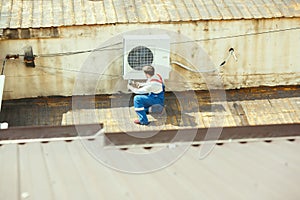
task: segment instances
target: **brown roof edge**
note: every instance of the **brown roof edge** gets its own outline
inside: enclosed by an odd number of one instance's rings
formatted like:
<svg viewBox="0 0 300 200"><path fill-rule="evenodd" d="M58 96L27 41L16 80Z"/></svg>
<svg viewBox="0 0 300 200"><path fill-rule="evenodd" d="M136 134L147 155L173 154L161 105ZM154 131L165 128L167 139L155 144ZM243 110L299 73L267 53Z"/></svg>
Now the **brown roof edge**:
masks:
<svg viewBox="0 0 300 200"><path fill-rule="evenodd" d="M64 138L70 137L74 137L79 136L77 131L80 131L80 136L90 136L94 135L103 128L103 124L99 124L91 124L77 125L55 126L29 126L17 127L13 127L6 129L0 130L0 141L7 140L13 140L34 139L57 138L66 137Z"/></svg>
<svg viewBox="0 0 300 200"><path fill-rule="evenodd" d="M191 142L215 140L243 139L260 138L285 137L300 136L300 123L294 123L292 124L283 124L265 125L249 126L227 127L202 128L196 129L191 128L187 129L177 130L146 131L138 132L127 132L105 133L107 145L113 144L114 145L148 144L159 143L182 142ZM82 136L92 136L99 132L103 128L103 124L85 124L83 125L53 126L44 126L22 127L14 127L0 131L0 141L9 140L40 139L63 138ZM132 137L135 135L144 136L151 135L151 137ZM214 136L208 138L209 134L215 134ZM80 136L78 133L80 130Z"/></svg>
<svg viewBox="0 0 300 200"><path fill-rule="evenodd" d="M195 142L206 141L243 139L262 138L289 137L300 136L300 123L296 123L292 124L284 124L264 125L248 126L226 127L203 128L195 129L169 130L162 130L155 134L156 131L133 132L123 133L122 132L116 133L105 133L106 137L106 141L107 145L113 144L114 145L120 145L143 144L163 143L186 142ZM154 136L146 138L147 135L154 135ZM132 137L139 134L139 137Z"/></svg>

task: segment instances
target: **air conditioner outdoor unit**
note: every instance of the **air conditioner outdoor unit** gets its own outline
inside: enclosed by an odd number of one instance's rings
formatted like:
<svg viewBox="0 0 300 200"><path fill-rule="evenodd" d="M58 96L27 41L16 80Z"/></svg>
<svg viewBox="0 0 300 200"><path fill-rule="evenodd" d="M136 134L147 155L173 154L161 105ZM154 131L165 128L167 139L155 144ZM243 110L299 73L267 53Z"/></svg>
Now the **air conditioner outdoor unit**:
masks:
<svg viewBox="0 0 300 200"><path fill-rule="evenodd" d="M145 76L142 70L143 66L147 65L151 65L155 67L156 73L158 73L165 79L169 79L169 72L171 71L170 62L170 39L168 35L128 35L123 38L124 49L123 70L123 78L126 80L131 79L136 80L141 79L145 79Z"/></svg>

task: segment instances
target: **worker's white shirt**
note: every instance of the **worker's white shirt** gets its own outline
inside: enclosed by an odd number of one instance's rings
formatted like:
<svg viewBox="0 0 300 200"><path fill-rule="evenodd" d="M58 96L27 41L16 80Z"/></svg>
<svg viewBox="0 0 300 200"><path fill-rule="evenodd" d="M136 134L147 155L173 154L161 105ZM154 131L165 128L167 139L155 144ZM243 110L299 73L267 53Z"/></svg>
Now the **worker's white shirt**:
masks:
<svg viewBox="0 0 300 200"><path fill-rule="evenodd" d="M163 86L161 81L160 83L160 77L156 74L151 77L147 79L146 83L144 83L140 84L141 88L138 88L138 89L131 86L132 87L129 87L133 93L138 94L147 94L152 93L157 94L163 91Z"/></svg>

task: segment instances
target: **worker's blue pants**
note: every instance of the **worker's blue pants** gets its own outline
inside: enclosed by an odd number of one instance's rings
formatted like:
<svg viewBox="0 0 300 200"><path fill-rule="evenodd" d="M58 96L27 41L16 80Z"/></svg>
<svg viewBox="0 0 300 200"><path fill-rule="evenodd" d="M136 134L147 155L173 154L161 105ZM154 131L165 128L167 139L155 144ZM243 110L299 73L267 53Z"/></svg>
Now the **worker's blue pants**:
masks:
<svg viewBox="0 0 300 200"><path fill-rule="evenodd" d="M164 106L164 92L160 92L162 93L156 94L142 95L136 95L134 98L134 107L139 119L140 124L144 124L145 125L149 123L148 120L146 113L152 105L159 104L162 106Z"/></svg>

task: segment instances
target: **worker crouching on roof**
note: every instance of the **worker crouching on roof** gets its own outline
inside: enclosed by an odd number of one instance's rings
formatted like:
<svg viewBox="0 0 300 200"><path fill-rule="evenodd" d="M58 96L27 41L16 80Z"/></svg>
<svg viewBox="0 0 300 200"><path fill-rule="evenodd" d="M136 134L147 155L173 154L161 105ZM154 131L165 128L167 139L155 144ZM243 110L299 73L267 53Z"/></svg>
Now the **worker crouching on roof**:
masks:
<svg viewBox="0 0 300 200"><path fill-rule="evenodd" d="M132 85L128 85L128 87L133 93L137 94L134 98L134 107L136 112L138 116L138 119L134 121L134 123L142 125L148 125L149 123L148 119L146 114L149 112L149 108L154 105L158 104L159 105L164 106L164 85L162 77L158 74L155 74L155 70L153 66L145 66L144 65L143 70L147 79L148 80L144 83L140 83L138 84L138 88L133 87Z"/></svg>

